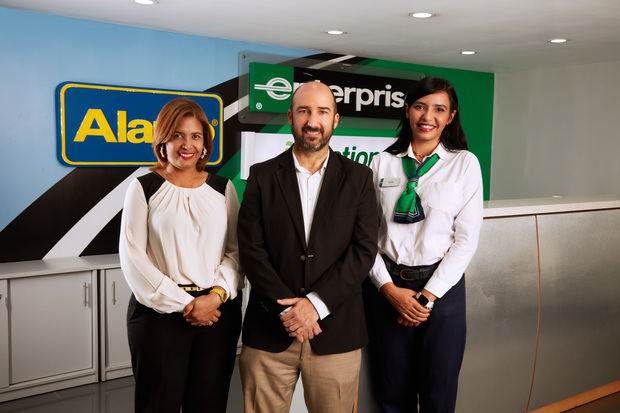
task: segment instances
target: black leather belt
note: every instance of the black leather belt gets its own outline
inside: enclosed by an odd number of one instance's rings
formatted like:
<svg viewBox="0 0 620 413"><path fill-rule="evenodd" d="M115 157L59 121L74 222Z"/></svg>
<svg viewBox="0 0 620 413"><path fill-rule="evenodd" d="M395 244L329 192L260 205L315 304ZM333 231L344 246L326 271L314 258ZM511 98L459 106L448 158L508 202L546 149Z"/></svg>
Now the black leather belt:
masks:
<svg viewBox="0 0 620 413"><path fill-rule="evenodd" d="M407 266L398 264L389 259L386 255L382 254L382 257L388 271L392 277L398 277L403 280L410 281L421 280L430 278L439 265L440 261L437 262L431 265L421 266Z"/></svg>
<svg viewBox="0 0 620 413"><path fill-rule="evenodd" d="M209 294L211 290L211 287L206 288L197 286L194 284L178 284L179 287L185 291L190 295L194 297L197 297Z"/></svg>

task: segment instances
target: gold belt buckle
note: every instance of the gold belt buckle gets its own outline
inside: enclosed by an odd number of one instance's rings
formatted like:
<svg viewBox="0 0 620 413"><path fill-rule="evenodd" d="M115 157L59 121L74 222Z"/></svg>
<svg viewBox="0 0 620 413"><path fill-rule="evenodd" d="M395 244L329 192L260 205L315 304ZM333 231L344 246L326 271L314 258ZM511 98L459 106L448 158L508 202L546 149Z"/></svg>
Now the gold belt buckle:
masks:
<svg viewBox="0 0 620 413"><path fill-rule="evenodd" d="M189 292L196 291L196 292L205 290L208 288L205 288L197 286L187 286L179 285L180 288L187 292Z"/></svg>

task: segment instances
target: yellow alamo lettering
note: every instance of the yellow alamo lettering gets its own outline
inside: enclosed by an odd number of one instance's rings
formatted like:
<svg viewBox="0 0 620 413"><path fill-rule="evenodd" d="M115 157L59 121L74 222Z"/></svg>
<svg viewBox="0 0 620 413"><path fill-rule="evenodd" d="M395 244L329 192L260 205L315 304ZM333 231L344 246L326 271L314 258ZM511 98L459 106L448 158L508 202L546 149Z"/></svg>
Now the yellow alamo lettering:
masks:
<svg viewBox="0 0 620 413"><path fill-rule="evenodd" d="M117 111L117 135L115 135L111 128L109 123L101 109L96 109L90 108L87 111L76 135L74 139L75 142L84 142L87 137L94 136L102 136L107 143L125 142L136 143L152 143L153 135L153 129L156 122L151 123L150 121L142 119L133 119L127 123L127 115L126 111Z"/></svg>

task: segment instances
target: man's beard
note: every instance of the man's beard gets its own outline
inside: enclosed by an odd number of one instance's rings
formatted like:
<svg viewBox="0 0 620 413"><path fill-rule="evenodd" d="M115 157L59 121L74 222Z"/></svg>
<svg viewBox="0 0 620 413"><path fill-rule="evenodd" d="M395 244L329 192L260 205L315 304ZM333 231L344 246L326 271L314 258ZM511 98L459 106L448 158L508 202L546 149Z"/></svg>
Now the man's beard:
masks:
<svg viewBox="0 0 620 413"><path fill-rule="evenodd" d="M322 127L316 128L303 127L299 136L294 128L292 128L292 132L294 137L295 143L299 148L309 151L315 152L320 150L328 144L333 132L332 128L327 135ZM303 134L304 131L309 132L313 132L320 131L321 138L313 143L311 143L305 140Z"/></svg>

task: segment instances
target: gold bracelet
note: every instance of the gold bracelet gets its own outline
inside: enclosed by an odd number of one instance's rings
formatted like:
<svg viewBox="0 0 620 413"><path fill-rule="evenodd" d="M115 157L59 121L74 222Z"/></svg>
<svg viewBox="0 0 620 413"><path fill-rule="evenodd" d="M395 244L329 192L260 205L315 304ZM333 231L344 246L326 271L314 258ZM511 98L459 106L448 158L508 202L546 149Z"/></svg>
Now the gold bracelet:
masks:
<svg viewBox="0 0 620 413"><path fill-rule="evenodd" d="M215 287L211 289L211 292L213 292L219 295L221 302L224 303L226 302L228 298L228 293L227 295L226 291L221 288L217 287Z"/></svg>

